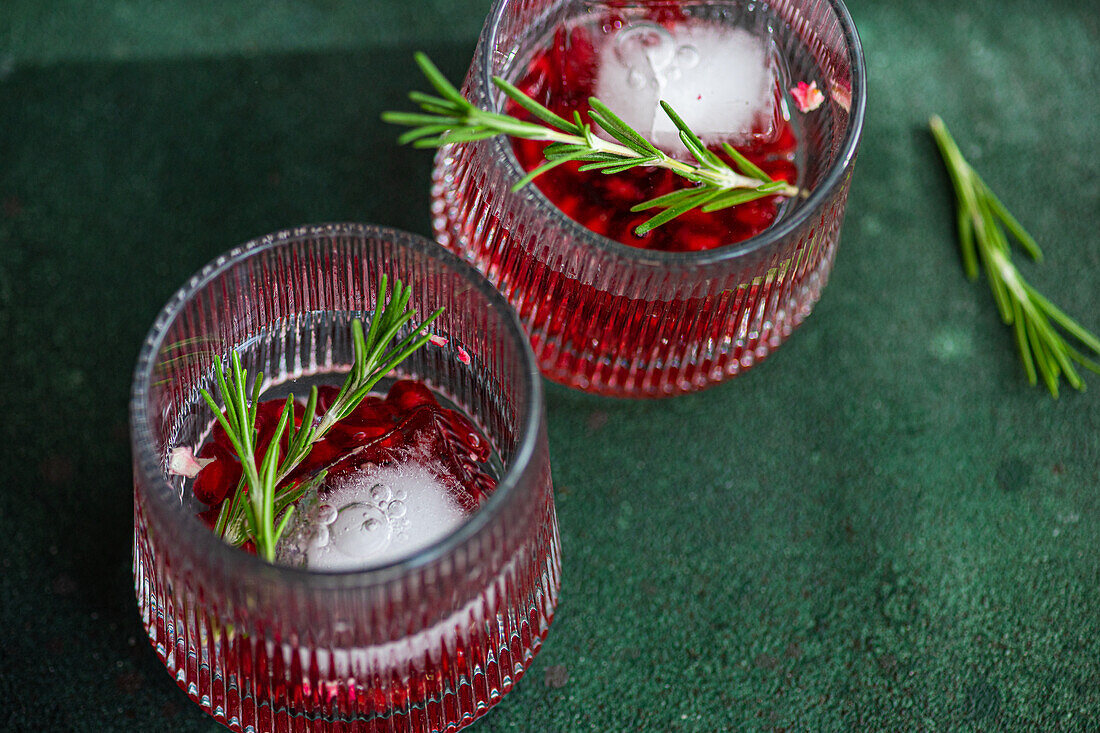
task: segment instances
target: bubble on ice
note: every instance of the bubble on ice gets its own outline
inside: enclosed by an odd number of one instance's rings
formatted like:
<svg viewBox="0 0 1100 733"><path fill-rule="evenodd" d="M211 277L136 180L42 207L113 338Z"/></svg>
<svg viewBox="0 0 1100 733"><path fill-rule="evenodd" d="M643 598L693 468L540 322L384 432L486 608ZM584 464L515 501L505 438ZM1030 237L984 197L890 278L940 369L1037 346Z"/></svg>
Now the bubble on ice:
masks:
<svg viewBox="0 0 1100 733"><path fill-rule="evenodd" d="M467 516L440 476L445 474L414 458L383 466L369 465L349 476L343 477L323 492L323 497L300 504L300 515L281 543L279 559L319 570L357 569L388 563L410 555L442 538L460 525Z"/></svg>
<svg viewBox="0 0 1100 733"><path fill-rule="evenodd" d="M329 504L321 504L316 511L317 521L324 525L332 524L338 518L338 513L335 507Z"/></svg>
<svg viewBox="0 0 1100 733"><path fill-rule="evenodd" d="M686 154L675 127L658 102L665 100L707 144L725 141L735 144L743 141L751 131L757 114L772 114L775 70L766 38L757 37L745 30L711 23L689 23L669 30L657 24L642 22L624 27L601 47L595 94L628 124L638 130L655 144L668 152Z"/></svg>
<svg viewBox="0 0 1100 733"><path fill-rule="evenodd" d="M351 502L338 509L338 517L329 530L332 549L342 555L352 558L372 558L378 555L389 545L393 532L387 517L377 506L360 502ZM311 553L309 566L315 566Z"/></svg>

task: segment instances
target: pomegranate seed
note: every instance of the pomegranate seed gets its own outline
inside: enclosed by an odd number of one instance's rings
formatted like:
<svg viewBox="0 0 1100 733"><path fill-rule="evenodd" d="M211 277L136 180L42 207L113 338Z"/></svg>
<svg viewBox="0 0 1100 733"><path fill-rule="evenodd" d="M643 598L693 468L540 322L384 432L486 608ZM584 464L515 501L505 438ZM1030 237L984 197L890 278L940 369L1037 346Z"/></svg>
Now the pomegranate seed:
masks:
<svg viewBox="0 0 1100 733"><path fill-rule="evenodd" d="M397 409L403 411L408 411L423 405L438 406L436 399L427 387L421 383L411 380L399 380L392 385L386 398L386 402L392 405Z"/></svg>
<svg viewBox="0 0 1100 733"><path fill-rule="evenodd" d="M242 470L235 453L216 442L203 445L198 457L215 459L198 473L193 483L193 494L203 503L209 505L219 504L238 484Z"/></svg>

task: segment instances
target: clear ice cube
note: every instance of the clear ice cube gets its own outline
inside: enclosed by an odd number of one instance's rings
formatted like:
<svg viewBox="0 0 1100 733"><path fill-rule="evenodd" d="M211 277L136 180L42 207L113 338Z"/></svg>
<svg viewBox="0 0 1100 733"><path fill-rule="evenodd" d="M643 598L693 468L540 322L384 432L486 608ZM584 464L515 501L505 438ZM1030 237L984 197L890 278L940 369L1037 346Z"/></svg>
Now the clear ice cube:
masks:
<svg viewBox="0 0 1100 733"><path fill-rule="evenodd" d="M347 570L384 564L410 555L447 535L464 521L466 514L443 478L447 474L444 466L427 464L422 459L408 457L402 461L380 465L368 464L324 487L323 493L305 497L299 503L295 517L280 543L278 560L319 570Z"/></svg>
<svg viewBox="0 0 1100 733"><path fill-rule="evenodd" d="M668 153L687 155L675 127L658 103L665 100L706 143L729 142L736 145L747 138L759 116L770 117L774 112L775 69L768 40L743 29L702 22L682 24L670 30L654 23L638 22L625 27L608 39L601 49L595 91L597 96L627 123Z"/></svg>

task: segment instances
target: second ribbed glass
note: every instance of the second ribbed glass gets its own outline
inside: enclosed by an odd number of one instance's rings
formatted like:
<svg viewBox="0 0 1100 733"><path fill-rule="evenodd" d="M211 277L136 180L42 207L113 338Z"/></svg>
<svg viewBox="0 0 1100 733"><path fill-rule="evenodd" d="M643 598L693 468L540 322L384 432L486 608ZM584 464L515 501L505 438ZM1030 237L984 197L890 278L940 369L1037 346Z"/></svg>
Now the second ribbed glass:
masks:
<svg viewBox="0 0 1100 733"><path fill-rule="evenodd" d="M741 0L706 0L633 2L578 0L497 0L486 23L464 85L465 96L481 108L503 111L506 100L490 80L495 74L516 82L524 73L539 45L557 29L603 13L619 28L623 23L648 22L654 16L734 23L744 12L768 13L770 30L793 78L820 80L827 99L804 125L801 185L810 195L794 203L777 223L756 237L701 252L675 252L638 249L601 236L568 217L533 184L513 193L512 187L524 175L509 140L501 137L442 148L437 155L432 188L434 229L438 241L475 265L499 288L518 311L544 375L572 387L615 396L660 397L700 389L745 371L776 348L809 314L827 280L836 251L853 165L860 139L865 103L863 54L851 19L840 0L779 0L748 3Z"/></svg>
<svg viewBox="0 0 1100 733"><path fill-rule="evenodd" d="M560 562L540 380L532 355L512 309L475 270L427 240L392 230L358 225L331 225L282 232L242 245L206 266L164 307L142 348L135 374L131 411L135 482L134 572L139 609L151 643L178 684L207 712L236 731L449 731L464 727L501 699L528 667L547 633L558 594ZM402 377L420 379L477 423L497 453L501 467L495 490L458 528L411 556L364 570L325 572L269 564L220 540L196 516L195 500L181 478L168 473L171 448L200 445L213 420L197 390L212 385L214 361L238 352L251 374L261 370L274 382L345 370L352 355L348 323L372 310L382 272L412 285L411 305L422 315L445 308L432 330L448 339L446 346L421 349L399 367Z"/></svg>

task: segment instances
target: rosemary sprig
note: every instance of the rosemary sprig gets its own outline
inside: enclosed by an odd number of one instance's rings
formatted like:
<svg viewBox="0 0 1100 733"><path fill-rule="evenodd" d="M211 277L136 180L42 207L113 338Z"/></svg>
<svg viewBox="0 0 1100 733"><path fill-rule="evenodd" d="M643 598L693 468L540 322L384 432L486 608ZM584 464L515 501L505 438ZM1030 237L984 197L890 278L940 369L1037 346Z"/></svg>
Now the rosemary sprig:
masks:
<svg viewBox="0 0 1100 733"><path fill-rule="evenodd" d="M305 483L281 486L290 473L308 456L313 444L321 440L336 423L350 415L381 378L430 340L427 328L441 313L441 308L396 343L392 344L398 333L416 314L408 306L412 290L395 279L392 297L382 306L388 294L388 280L383 274L379 287L379 296L366 334L359 319L352 320L353 363L344 383L330 407L318 418L316 414L318 391L316 386L311 388L300 427L294 424L294 394L288 395L271 441L262 458L256 455L256 412L263 387L263 372L254 378L252 393L248 393L248 375L235 351L231 357L231 372L227 377L219 360L215 360L215 376L224 407L224 412L206 389L199 390L233 445L242 466L242 479L233 495L224 502L214 529L233 545L252 539L259 554L270 562L274 560L276 546L293 513L293 505L320 476ZM280 457L282 437L288 435L286 455Z"/></svg>
<svg viewBox="0 0 1100 733"><path fill-rule="evenodd" d="M957 226L964 269L969 279L976 280L981 260L1003 321L1012 327L1028 380L1034 387L1040 377L1056 399L1061 375L1074 389L1083 390L1085 386L1073 363L1100 374L1100 339L1067 315L1025 281L1012 261L1008 233L1012 236L1034 260L1042 261L1042 252L1034 239L1013 216L964 158L941 118L933 116L928 123L944 160L955 190L957 205ZM1077 341L1085 353L1071 345L1062 331Z"/></svg>
<svg viewBox="0 0 1100 733"><path fill-rule="evenodd" d="M722 147L738 167L736 171L710 150L665 101L660 104L679 131L679 137L696 162L690 163L666 155L616 115L596 97L589 98L589 118L617 142L597 138L590 123L584 121L577 110L568 121L533 99L501 77L493 76L493 83L508 97L543 123L524 121L508 115L481 110L464 98L423 52L415 55L416 62L439 96L413 91L408 97L422 109L420 113L384 112L383 121L412 128L398 138L399 143L429 148L490 138L501 134L524 139L550 142L543 152L546 162L528 173L512 187L515 192L540 175L570 160L581 162L580 171L595 170L611 175L644 165L666 168L698 185L641 203L631 208L633 212L659 208L660 212L637 227L635 233L639 236L697 207L708 213L768 196L799 196L799 189L781 180L774 180L726 143Z"/></svg>

